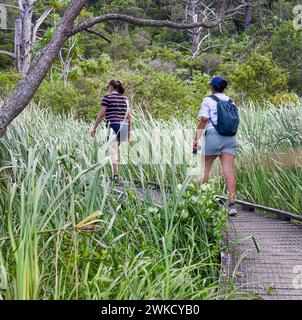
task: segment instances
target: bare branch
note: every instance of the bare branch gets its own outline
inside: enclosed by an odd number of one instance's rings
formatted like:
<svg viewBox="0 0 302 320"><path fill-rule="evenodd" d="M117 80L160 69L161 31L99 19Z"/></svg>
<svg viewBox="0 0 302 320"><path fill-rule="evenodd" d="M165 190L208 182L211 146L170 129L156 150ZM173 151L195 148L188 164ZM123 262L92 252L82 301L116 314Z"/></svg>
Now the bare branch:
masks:
<svg viewBox="0 0 302 320"><path fill-rule="evenodd" d="M45 20L50 13L51 13L52 9L52 8L49 7L45 9L45 10L38 20L35 22L34 29L38 29Z"/></svg>
<svg viewBox="0 0 302 320"><path fill-rule="evenodd" d="M192 60L199 54L201 45L203 41L205 41L209 36L210 38L210 34L205 35L201 40L200 40L198 44L195 52L193 53Z"/></svg>
<svg viewBox="0 0 302 320"><path fill-rule="evenodd" d="M69 36L71 36L77 33L85 30L91 27L96 24L105 22L118 20L119 21L123 21L134 25L148 27L165 27L177 29L190 29L202 27L205 28L214 28L225 20L230 19L235 15L242 9L249 6L248 2L240 5L235 8L229 10L218 16L216 19L207 21L202 21L194 23L178 23L166 20L155 20L143 19L121 14L110 13L105 15L93 18L81 23L76 26L70 31Z"/></svg>
<svg viewBox="0 0 302 320"><path fill-rule="evenodd" d="M18 3L19 5L19 9L22 13L24 9L22 0L19 0Z"/></svg>
<svg viewBox="0 0 302 320"><path fill-rule="evenodd" d="M0 50L0 54L3 54L8 56L13 59L16 59L16 55L15 54L5 50Z"/></svg>
<svg viewBox="0 0 302 320"><path fill-rule="evenodd" d="M94 34L98 36L109 43L111 43L111 40L109 39L105 36L99 32L95 30L91 29L85 29L84 31L88 32L89 33Z"/></svg>
<svg viewBox="0 0 302 320"><path fill-rule="evenodd" d="M16 6L8 4L1 3L1 7L2 6L10 8L18 9L19 11L20 8Z"/></svg>
<svg viewBox="0 0 302 320"><path fill-rule="evenodd" d="M33 27L32 38L32 42L35 43L36 39L36 35L38 30L41 25L45 20L51 12L52 10L53 9L49 7L47 8L46 8L44 12L40 17L35 23Z"/></svg>

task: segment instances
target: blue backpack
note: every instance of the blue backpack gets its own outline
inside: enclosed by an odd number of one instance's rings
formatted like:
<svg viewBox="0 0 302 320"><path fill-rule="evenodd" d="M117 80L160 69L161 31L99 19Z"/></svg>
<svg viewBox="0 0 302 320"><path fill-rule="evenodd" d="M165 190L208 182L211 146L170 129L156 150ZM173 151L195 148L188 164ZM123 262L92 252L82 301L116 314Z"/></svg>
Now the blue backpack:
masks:
<svg viewBox="0 0 302 320"><path fill-rule="evenodd" d="M216 95L211 95L213 96L208 96L213 99L217 102L217 117L218 115L217 125L214 124L211 118L210 119L211 122L218 133L223 136L235 136L238 130L239 122L239 116L238 109L233 100L225 101L219 99Z"/></svg>

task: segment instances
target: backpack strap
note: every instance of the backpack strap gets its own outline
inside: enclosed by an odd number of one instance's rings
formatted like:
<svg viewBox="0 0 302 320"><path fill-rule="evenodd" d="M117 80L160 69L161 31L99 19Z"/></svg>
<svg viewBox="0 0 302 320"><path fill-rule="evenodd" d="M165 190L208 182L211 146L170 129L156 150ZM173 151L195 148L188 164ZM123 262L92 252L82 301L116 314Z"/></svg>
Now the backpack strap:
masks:
<svg viewBox="0 0 302 320"><path fill-rule="evenodd" d="M212 100L214 100L218 103L220 101L222 101L215 95L211 95L207 97L214 99Z"/></svg>
<svg viewBox="0 0 302 320"><path fill-rule="evenodd" d="M208 97L208 98L212 98L214 100L218 103L220 101L222 101L215 95L211 95L209 96ZM212 124L215 129L216 127L216 126L213 122L211 117L210 115L209 120Z"/></svg>
<svg viewBox="0 0 302 320"><path fill-rule="evenodd" d="M212 100L215 100L218 104L218 102L223 100L219 99L216 95L211 95L207 97L214 99ZM228 102L233 104L235 102L231 99L229 99Z"/></svg>
<svg viewBox="0 0 302 320"><path fill-rule="evenodd" d="M222 101L215 95L211 95L207 97L211 98L218 103L218 102ZM216 129L217 126L213 123L211 116L210 115L209 119L215 129Z"/></svg>
<svg viewBox="0 0 302 320"><path fill-rule="evenodd" d="M215 129L216 127L216 126L213 122L211 118L211 116L209 119L212 124Z"/></svg>

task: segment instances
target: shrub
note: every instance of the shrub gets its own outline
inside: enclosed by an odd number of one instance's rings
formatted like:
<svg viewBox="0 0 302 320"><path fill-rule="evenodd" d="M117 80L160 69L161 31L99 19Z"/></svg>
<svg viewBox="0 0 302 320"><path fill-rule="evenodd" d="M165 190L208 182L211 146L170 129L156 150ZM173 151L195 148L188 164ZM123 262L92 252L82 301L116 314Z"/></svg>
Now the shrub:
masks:
<svg viewBox="0 0 302 320"><path fill-rule="evenodd" d="M269 100L277 94L287 91L288 78L284 70L273 63L271 54L259 55L261 54L255 52L245 63L236 66L234 71L230 72L227 76L239 99L242 100L250 99L254 101L266 99L264 100Z"/></svg>
<svg viewBox="0 0 302 320"><path fill-rule="evenodd" d="M108 53L113 60L127 60L131 63L135 62L137 58L137 50L134 45L133 40L128 36L130 35L123 33L125 34L114 35L111 37L111 41L110 45L106 46L104 49L106 53Z"/></svg>
<svg viewBox="0 0 302 320"><path fill-rule="evenodd" d="M301 53L302 35L300 31L294 29L293 25L291 21L287 21L282 23L280 27L275 29L275 31L270 40L265 48L265 50L272 52L272 56L274 60L279 65L283 68L288 71L289 77L289 88L297 92L302 94L301 85L301 81L302 57Z"/></svg>
<svg viewBox="0 0 302 320"><path fill-rule="evenodd" d="M222 57L220 55L209 53L204 53L199 56L195 58L194 63L195 63L195 67L197 67L203 72L207 74L212 76L218 69L222 61Z"/></svg>
<svg viewBox="0 0 302 320"><path fill-rule="evenodd" d="M101 98L99 90L100 88L99 82L93 78L85 78L85 79L73 81L74 88L78 93L78 103L76 112L78 116L86 120L91 121L96 117L100 110Z"/></svg>
<svg viewBox="0 0 302 320"><path fill-rule="evenodd" d="M21 76L16 72L12 69L7 70L9 71L2 71L0 74L0 98L4 99L11 95L13 92L17 84L21 78Z"/></svg>
<svg viewBox="0 0 302 320"><path fill-rule="evenodd" d="M110 71L112 68L112 62L111 58L108 54L104 53L102 54L101 54L98 61L98 66L101 73L102 71L102 73Z"/></svg>
<svg viewBox="0 0 302 320"><path fill-rule="evenodd" d="M194 75L192 82L190 83L193 93L198 99L203 99L209 92L210 94L209 89L210 89L209 84L208 84L211 79L208 75L203 73L199 73L199 74Z"/></svg>
<svg viewBox="0 0 302 320"><path fill-rule="evenodd" d="M143 54L143 58L151 60L160 60L160 61L172 63L178 66L181 66L182 60L183 58L181 52L172 49L167 47L168 46L154 46L149 49L146 50Z"/></svg>
<svg viewBox="0 0 302 320"><path fill-rule="evenodd" d="M64 113L68 112L72 110L77 110L79 105L79 95L78 91L74 88L72 84L68 83L65 87L62 80L48 81L44 80L34 97L34 101L37 102L41 101L44 107L51 110L56 113Z"/></svg>
<svg viewBox="0 0 302 320"><path fill-rule="evenodd" d="M270 100L273 104L277 106L286 104L290 104L297 105L298 101L298 96L292 93L288 92L280 92L282 93L277 93L276 95L271 97Z"/></svg>

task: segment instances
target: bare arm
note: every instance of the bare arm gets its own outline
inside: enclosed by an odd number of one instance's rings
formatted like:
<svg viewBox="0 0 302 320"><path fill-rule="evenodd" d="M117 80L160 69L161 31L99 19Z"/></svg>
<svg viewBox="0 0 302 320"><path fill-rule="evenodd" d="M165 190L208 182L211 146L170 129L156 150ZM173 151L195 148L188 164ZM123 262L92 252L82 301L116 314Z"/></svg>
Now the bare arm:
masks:
<svg viewBox="0 0 302 320"><path fill-rule="evenodd" d="M208 122L208 118L204 117L202 117L201 116L200 121L197 127L196 132L196 133L194 141L195 142L199 141L200 137L201 138L203 131L205 128Z"/></svg>
<svg viewBox="0 0 302 320"><path fill-rule="evenodd" d="M97 128L105 116L107 108L108 107L103 106L97 117L93 128L91 132L91 136L94 137L95 137L96 131Z"/></svg>
<svg viewBox="0 0 302 320"><path fill-rule="evenodd" d="M201 117L198 125L196 131L195 137L193 143L193 150L194 154L197 154L198 150L199 142L202 135L203 131L205 128L208 122L208 118L204 117Z"/></svg>

